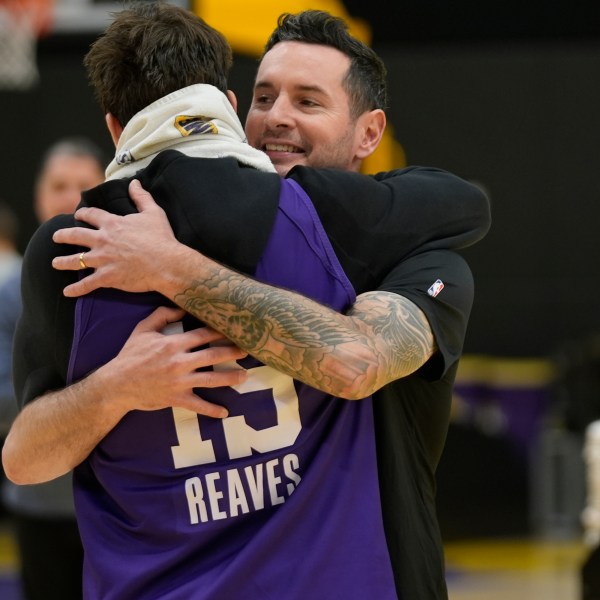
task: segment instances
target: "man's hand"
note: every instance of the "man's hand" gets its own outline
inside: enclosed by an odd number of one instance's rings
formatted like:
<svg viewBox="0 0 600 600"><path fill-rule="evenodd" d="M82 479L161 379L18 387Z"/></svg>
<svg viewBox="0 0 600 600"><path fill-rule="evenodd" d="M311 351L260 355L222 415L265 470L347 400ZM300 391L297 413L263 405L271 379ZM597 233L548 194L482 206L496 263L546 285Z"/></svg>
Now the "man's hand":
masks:
<svg viewBox="0 0 600 600"><path fill-rule="evenodd" d="M247 356L245 352L231 345L223 346L223 336L207 327L181 333L164 334L165 327L175 327L184 314L182 310L160 307L139 323L118 355L112 360L81 380L63 389L49 392L27 403L17 416L5 441L2 452L5 474L16 484L40 483L56 478L80 464L130 410L152 411L172 407L181 407L209 417L222 418L227 416L226 408L204 401L193 392L194 388L232 386L243 382L248 374L233 361ZM196 369L215 364L223 365L218 371L198 371Z"/></svg>
<svg viewBox="0 0 600 600"><path fill-rule="evenodd" d="M112 287L130 292L141 292L157 290L157 280L167 272L183 247L175 238L165 213L154 201L151 195L143 189L138 180L133 180L129 188L131 197L139 212L125 216L115 215L98 208L81 208L75 214L75 218L91 225L96 229L77 227L58 230L53 237L54 242L77 245L90 248L84 255L85 265L94 270L90 275L65 288L64 295L71 297L82 296L96 289ZM52 265L59 270L81 270L80 253L54 258Z"/></svg>
<svg viewBox="0 0 600 600"><path fill-rule="evenodd" d="M243 358L248 354L232 345L219 333L207 326L190 331L166 335L162 332L170 324L176 323L185 314L182 310L161 307L139 323L117 356L95 372L94 377L113 402L118 403L123 414L131 410L157 410L170 407L182 407L203 415L218 418L227 417L227 409L203 400L194 393L193 388L208 388L238 385L246 379L246 371L240 367L216 371L196 371L200 368ZM196 349L211 344L208 348Z"/></svg>

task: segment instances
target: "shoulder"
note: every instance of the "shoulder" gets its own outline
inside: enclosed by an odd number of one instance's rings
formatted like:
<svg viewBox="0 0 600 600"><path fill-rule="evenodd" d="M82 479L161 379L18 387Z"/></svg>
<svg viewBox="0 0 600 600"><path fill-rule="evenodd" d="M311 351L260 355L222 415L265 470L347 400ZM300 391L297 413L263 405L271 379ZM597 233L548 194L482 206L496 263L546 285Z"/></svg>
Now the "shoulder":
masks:
<svg viewBox="0 0 600 600"><path fill-rule="evenodd" d="M444 250L434 250L415 255L396 266L383 281L379 289L397 294L409 300L419 308L426 316L439 348L439 356L443 358L444 370L456 361L461 355L469 319L474 299L474 283L471 270L463 257L454 251Z"/></svg>
<svg viewBox="0 0 600 600"><path fill-rule="evenodd" d="M323 193L333 193L340 185L344 189L351 191L373 190L386 194L388 199L415 201L417 195L431 196L437 194L441 200L457 193L470 196L472 202L481 204L481 208L487 211L489 207L489 202L484 192L477 186L460 177L442 169L431 167L411 166L370 175L336 169L316 168L297 166L289 172L288 177L297 181L309 192L319 196Z"/></svg>
<svg viewBox="0 0 600 600"><path fill-rule="evenodd" d="M40 226L33 235L25 251L22 270L22 288L24 297L36 304L43 303L45 299L59 294L62 298L62 289L77 279L77 273L72 271L58 271L52 267L52 259L57 256L72 254L82 250L80 247L64 244L58 244L53 241L54 232L62 228L73 227L76 223L73 215L59 215Z"/></svg>
<svg viewBox="0 0 600 600"><path fill-rule="evenodd" d="M295 167L288 176L300 183L310 196L321 217L334 228L338 214L347 214L374 226L380 227L385 223L385 231L401 234L415 248L425 244L430 248L462 248L475 243L485 236L491 225L491 211L489 199L480 187L456 175L440 169L425 167L410 167L370 176L330 169L312 169L305 167Z"/></svg>
<svg viewBox="0 0 600 600"><path fill-rule="evenodd" d="M457 251L445 250L431 250L416 254L398 264L390 271L381 284L379 289L400 294L408 297L417 304L443 301L463 305L463 309L470 309L474 293L474 283L471 270L466 260Z"/></svg>
<svg viewBox="0 0 600 600"><path fill-rule="evenodd" d="M63 290L65 286L77 280L78 271L58 271L52 267L52 260L55 256L74 253L82 249L69 245L56 244L51 237L57 229L74 226L75 221L72 215L60 215L41 225L30 240L24 256L22 274L22 312L16 328L14 347L14 377L15 391L20 402L29 401L44 391L63 386L73 330L73 318L76 300L64 297Z"/></svg>
<svg viewBox="0 0 600 600"><path fill-rule="evenodd" d="M164 151L139 176L140 181L166 213L177 237L181 242L215 259L243 272L252 272L266 244L277 213L281 178L275 173L266 173L240 164L233 158L204 158L190 157L176 151Z"/></svg>
<svg viewBox="0 0 600 600"><path fill-rule="evenodd" d="M62 255L71 254L77 250L72 245L58 244L53 241L53 234L58 230L64 228L74 227L76 223L72 214L64 215L59 215L40 225L33 235L27 246L23 260L23 268L26 269L41 267L45 268L50 266L51 261L55 256Z"/></svg>

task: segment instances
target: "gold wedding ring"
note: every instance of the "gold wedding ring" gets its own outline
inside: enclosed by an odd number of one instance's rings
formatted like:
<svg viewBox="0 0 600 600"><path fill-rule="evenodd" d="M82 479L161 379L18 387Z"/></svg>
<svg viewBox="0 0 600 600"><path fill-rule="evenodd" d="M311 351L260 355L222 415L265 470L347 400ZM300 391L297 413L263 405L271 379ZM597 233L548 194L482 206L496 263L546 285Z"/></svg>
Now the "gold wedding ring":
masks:
<svg viewBox="0 0 600 600"><path fill-rule="evenodd" d="M79 256L79 262L81 269L87 269L88 267L84 260L84 258L85 252L81 252Z"/></svg>

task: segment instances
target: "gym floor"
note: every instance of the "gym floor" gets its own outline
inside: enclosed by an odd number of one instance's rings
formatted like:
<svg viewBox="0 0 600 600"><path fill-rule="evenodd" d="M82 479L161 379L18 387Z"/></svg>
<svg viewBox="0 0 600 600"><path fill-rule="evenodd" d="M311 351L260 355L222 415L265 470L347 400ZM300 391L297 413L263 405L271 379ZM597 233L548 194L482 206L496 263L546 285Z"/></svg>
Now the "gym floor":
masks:
<svg viewBox="0 0 600 600"><path fill-rule="evenodd" d="M447 578L450 600L580 600L579 570L588 550L578 541L486 540L457 542L446 545Z"/></svg>

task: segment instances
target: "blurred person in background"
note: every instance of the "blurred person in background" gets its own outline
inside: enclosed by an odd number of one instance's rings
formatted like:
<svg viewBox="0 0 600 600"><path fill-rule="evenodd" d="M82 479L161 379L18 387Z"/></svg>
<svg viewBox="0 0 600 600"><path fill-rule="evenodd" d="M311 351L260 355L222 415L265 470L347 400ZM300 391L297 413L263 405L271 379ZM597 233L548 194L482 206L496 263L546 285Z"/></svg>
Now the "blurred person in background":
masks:
<svg viewBox="0 0 600 600"><path fill-rule="evenodd" d="M16 414L16 406L11 375L12 332L14 331L14 324L11 318L4 318L4 313L0 310L0 437L1 444ZM15 212L7 203L0 201L0 288L6 279L12 276L16 271L20 271L22 258L17 249L17 239L19 227L18 218Z"/></svg>
<svg viewBox="0 0 600 600"><path fill-rule="evenodd" d="M75 517L72 489L72 475L69 473L51 482L27 486L18 486L5 479L2 483L2 501L14 518L16 540L19 555L21 583L25 600L76 600L82 597L81 575L83 560L83 550ZM99 148L91 141L82 137L60 139L48 149L44 155L35 181L33 210L39 222L43 223L56 215L73 212L80 200L82 191L93 187L103 181L105 161ZM13 336L22 307L21 296L21 269L19 260L0 287L0 387L2 391L0 413L4 418L3 438L18 411L11 377Z"/></svg>
<svg viewBox="0 0 600 600"><path fill-rule="evenodd" d="M19 225L18 218L14 210L6 203L0 200L0 284L21 264L21 257L17 249L17 240L19 229Z"/></svg>

